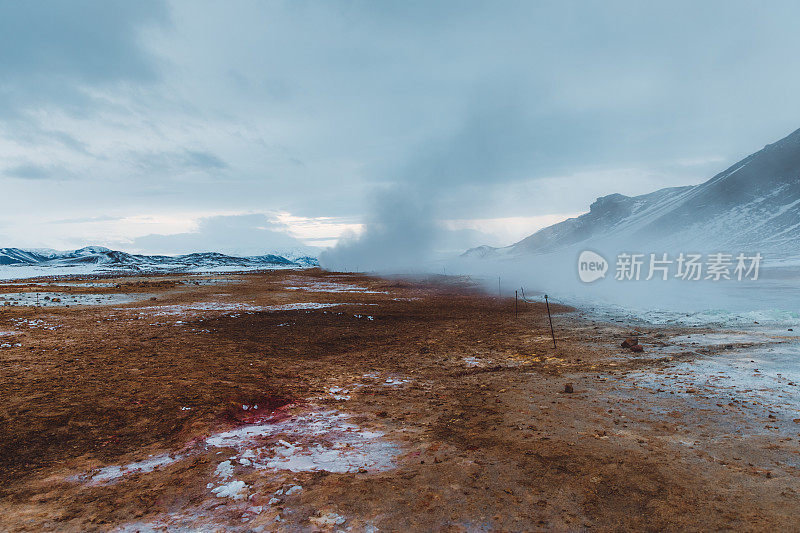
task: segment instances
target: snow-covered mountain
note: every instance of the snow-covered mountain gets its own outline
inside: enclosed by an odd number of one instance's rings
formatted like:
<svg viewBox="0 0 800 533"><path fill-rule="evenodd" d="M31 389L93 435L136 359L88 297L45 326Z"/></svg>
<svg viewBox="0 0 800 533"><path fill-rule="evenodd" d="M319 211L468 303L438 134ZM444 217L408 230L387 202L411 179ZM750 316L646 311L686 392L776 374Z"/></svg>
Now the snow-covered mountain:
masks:
<svg viewBox="0 0 800 533"><path fill-rule="evenodd" d="M601 197L590 206L590 212L543 229L508 247L498 248L483 246L468 250L463 256L477 258L549 253L576 247L600 249L622 249L653 252L682 250L686 252L708 250L732 252L744 251L768 253L773 257L800 257L800 129L783 139L767 146L699 185L664 189L645 195L633 197L616 194Z"/></svg>
<svg viewBox="0 0 800 533"><path fill-rule="evenodd" d="M64 252L48 251L49 252L27 250L18 248L0 248L0 265L45 267L95 266L99 268L136 271L183 271L201 269L237 268L246 269L285 267L305 267L318 265L315 258L302 256L292 260L282 256L269 254L249 257L236 257L214 252L205 252L174 256L131 254L97 246L89 246L77 250Z"/></svg>
<svg viewBox="0 0 800 533"><path fill-rule="evenodd" d="M28 263L26 264L38 263L47 260L47 257L33 251L29 251L16 248L0 248L0 265L19 264Z"/></svg>

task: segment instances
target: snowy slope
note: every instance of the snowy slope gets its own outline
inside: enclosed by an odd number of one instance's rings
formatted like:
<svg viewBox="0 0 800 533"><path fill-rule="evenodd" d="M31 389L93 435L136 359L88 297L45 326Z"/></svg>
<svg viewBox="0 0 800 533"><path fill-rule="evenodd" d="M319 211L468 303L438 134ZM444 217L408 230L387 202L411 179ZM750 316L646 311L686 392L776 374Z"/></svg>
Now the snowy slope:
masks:
<svg viewBox="0 0 800 533"><path fill-rule="evenodd" d="M314 257L304 257L292 260L279 255L268 254L250 257L236 257L214 252L202 252L178 256L136 255L97 246L90 246L73 251L44 253L16 248L0 248L0 264L3 270L0 274L0 279L70 274L84 274L96 272L189 272L212 271L253 270L274 268L311 267L319 265Z"/></svg>
<svg viewBox="0 0 800 533"><path fill-rule="evenodd" d="M478 247L463 254L469 257L489 257L546 253L558 251L570 247L611 248L647 251L696 250L743 251L768 253L773 257L800 257L800 129L785 138L751 155L700 185L664 189L645 195L634 197L614 194L600 198L592 204L588 213L543 229L507 248Z"/></svg>

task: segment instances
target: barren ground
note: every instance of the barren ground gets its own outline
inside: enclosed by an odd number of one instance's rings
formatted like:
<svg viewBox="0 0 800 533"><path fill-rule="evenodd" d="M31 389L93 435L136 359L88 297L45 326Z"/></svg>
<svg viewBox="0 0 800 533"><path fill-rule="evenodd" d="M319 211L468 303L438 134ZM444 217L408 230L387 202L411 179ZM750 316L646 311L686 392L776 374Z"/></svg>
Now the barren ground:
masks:
<svg viewBox="0 0 800 533"><path fill-rule="evenodd" d="M626 325L595 322L564 308L554 307L558 349L553 349L542 304L524 304L515 318L513 300L486 296L462 281L443 278L415 282L320 272L283 271L198 277L179 275L103 279L100 287L85 286L89 278L60 281L58 286L6 285L0 292L49 292L144 295L138 302L98 306L0 307L0 528L5 531L222 531L343 530L360 531L685 530L800 531L800 420L755 401L743 401L713 384L688 386L671 370L677 362L700 356L669 349L669 338L686 330L654 329L639 332L646 352L634 355L618 346L631 331ZM663 377L661 387L637 384L643 374Z"/></svg>

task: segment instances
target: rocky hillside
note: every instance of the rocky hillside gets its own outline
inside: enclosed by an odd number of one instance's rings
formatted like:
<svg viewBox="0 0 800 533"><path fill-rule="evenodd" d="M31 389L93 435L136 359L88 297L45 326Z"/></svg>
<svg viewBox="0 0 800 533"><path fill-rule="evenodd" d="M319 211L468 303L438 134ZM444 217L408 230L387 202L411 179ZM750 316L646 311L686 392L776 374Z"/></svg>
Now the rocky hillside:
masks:
<svg viewBox="0 0 800 533"><path fill-rule="evenodd" d="M783 139L767 146L699 185L664 189L645 195L633 197L616 194L601 197L591 205L588 213L545 228L510 246L503 248L479 247L466 251L466 257L489 257L553 252L575 246L591 248L620 247L632 250L653 251L686 250L759 251L781 256L800 256L800 129Z"/></svg>

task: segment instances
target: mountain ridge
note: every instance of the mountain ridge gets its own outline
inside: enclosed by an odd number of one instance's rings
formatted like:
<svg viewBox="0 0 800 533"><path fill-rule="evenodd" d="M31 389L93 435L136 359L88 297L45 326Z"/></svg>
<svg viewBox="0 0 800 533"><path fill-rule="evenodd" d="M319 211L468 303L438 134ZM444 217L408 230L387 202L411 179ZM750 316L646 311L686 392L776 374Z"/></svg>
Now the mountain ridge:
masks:
<svg viewBox="0 0 800 533"><path fill-rule="evenodd" d="M281 255L269 254L254 256L237 257L215 252L198 252L173 256L136 254L132 254L99 246L88 246L76 250L60 252L56 251L43 252L13 247L0 248L0 265L8 266L19 265L63 267L73 265L101 265L139 270L146 270L150 267L157 268L171 267L180 268L238 266L249 268L264 266L290 266L305 267L318 265L316 258L309 256L300 256L290 259Z"/></svg>
<svg viewBox="0 0 800 533"><path fill-rule="evenodd" d="M591 204L589 212L544 228L507 247L481 246L467 250L461 257L482 258L550 253L582 244L586 247L623 246L628 248L645 247L649 251L668 251L678 247L704 249L714 246L739 250L766 251L776 255L800 255L800 128L781 139L746 157L699 185L665 188L646 194L632 197L616 193L601 197Z"/></svg>

